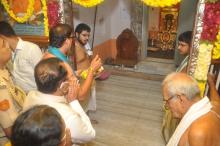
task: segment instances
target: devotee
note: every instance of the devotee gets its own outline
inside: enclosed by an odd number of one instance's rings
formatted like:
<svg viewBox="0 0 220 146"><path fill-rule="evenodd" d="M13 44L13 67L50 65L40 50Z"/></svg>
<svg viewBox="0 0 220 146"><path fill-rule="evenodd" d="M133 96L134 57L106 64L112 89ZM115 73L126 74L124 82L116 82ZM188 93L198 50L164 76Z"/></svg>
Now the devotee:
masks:
<svg viewBox="0 0 220 146"><path fill-rule="evenodd" d="M50 29L49 38L49 45L50 45L48 50L43 57L43 59L49 58L56 57L60 59L65 62L65 66L68 72L68 76L72 76L76 78L76 75L80 76L79 75L81 71L77 71L75 75L75 73L73 70L73 66L71 66L71 64L68 58L68 56L72 55L71 50L73 39L73 31L71 27L67 24L57 24L57 25L53 27ZM87 77L83 83L84 84L81 84L79 91L78 100L82 101L86 100L88 92L89 92L92 85L93 80L95 72L101 67L101 60L98 55L91 61L91 62L88 69L88 73Z"/></svg>
<svg viewBox="0 0 220 146"><path fill-rule="evenodd" d="M75 41L75 47L76 59L77 69L84 70L88 69L90 65L91 60L90 59L89 55L87 53L85 46L88 45L88 42L91 30L89 26L87 24L81 23L77 25L75 31L76 40ZM88 114L90 113L88 112L95 111L96 109L96 92L95 85L95 81L93 78L93 84L92 82L91 90L88 94L87 100L86 100L82 102L81 103L82 106L87 113ZM83 78L85 79L81 78L80 82L83 83L86 78L87 77Z"/></svg>
<svg viewBox="0 0 220 146"><path fill-rule="evenodd" d="M165 78L162 84L163 96L165 103L165 107L170 109L172 113L173 117L181 119L181 120L174 133L170 139L167 146L214 146L220 145L220 115L212 108L212 104L206 96L202 98L200 96L200 91L197 82L191 77L184 73L171 73Z"/></svg>
<svg viewBox="0 0 220 146"><path fill-rule="evenodd" d="M18 117L13 125L12 130L12 136L11 140L12 146L71 146L71 142L69 130L67 129L63 120L59 113L53 108L45 105L38 105L40 106L35 106L24 112L20 115Z"/></svg>
<svg viewBox="0 0 220 146"><path fill-rule="evenodd" d="M69 76L65 66L64 62L59 59L55 57L51 57L53 58L43 59L37 64L35 68L35 78L38 90L39 91L30 91L24 103L23 110L25 110L36 105L48 105L56 109L61 115L66 125L66 127L70 129L71 137L74 144L83 143L90 141L95 138L95 131L91 124L90 120L86 114L83 110L77 99L78 94L79 90L79 84L77 79L73 76Z"/></svg>
<svg viewBox="0 0 220 146"><path fill-rule="evenodd" d="M184 59L176 70L176 72L185 72L186 74L187 69L187 65L189 60L189 56L191 43L192 35L192 31L186 31L182 33L181 33L178 38L178 50L180 54L185 56L185 58ZM175 130L179 122L179 119L173 118L173 117L170 110L169 109L165 109L165 110L162 127L162 134L164 138L165 142L168 142L170 138Z"/></svg>
<svg viewBox="0 0 220 146"><path fill-rule="evenodd" d="M34 79L34 68L36 64L40 61L42 57L42 53L39 47L35 44L31 42L25 41L18 37L12 27L9 23L4 21L0 21L0 35L8 42L10 47L14 53L12 57L12 73L15 84L21 87L26 93L30 91L30 90L34 90L36 89L36 85Z"/></svg>
<svg viewBox="0 0 220 146"><path fill-rule="evenodd" d="M13 82L10 74L7 68L6 67L7 62L10 60L11 56L11 51L9 45L4 39L0 37L0 124L1 128L0 133L1 136L0 141L0 145L4 145L8 140L7 138L10 138L11 134L11 128L15 119L17 118L18 114L21 110L21 107L23 103L25 95L24 91L23 91L16 87L15 86Z"/></svg>
<svg viewBox="0 0 220 146"><path fill-rule="evenodd" d="M176 70L176 72L187 72L187 67L189 59L190 49L192 37L192 31L188 31L181 33L178 38L178 50L181 55L185 56L185 58L184 59Z"/></svg>

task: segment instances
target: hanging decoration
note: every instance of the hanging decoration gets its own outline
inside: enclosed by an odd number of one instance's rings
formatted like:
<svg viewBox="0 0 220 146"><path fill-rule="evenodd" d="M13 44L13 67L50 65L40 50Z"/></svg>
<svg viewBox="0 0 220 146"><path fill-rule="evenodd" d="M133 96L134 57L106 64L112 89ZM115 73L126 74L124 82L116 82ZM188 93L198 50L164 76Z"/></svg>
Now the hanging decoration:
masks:
<svg viewBox="0 0 220 146"><path fill-rule="evenodd" d="M49 28L53 27L54 26L59 23L59 3L56 1L48 1L47 6L48 12L47 10L48 18Z"/></svg>
<svg viewBox="0 0 220 146"><path fill-rule="evenodd" d="M84 7L92 7L97 5L103 2L105 0L73 0L73 2L80 5Z"/></svg>
<svg viewBox="0 0 220 146"><path fill-rule="evenodd" d="M204 16L205 4L204 0L199 0L198 2L196 15L195 19L195 23L194 27L193 36L194 36L192 42L192 48L193 48L191 53L190 56L189 64L188 69L188 73L190 76L194 76L195 70L197 65L198 55L198 54L200 43L201 34L203 29L203 23L202 21Z"/></svg>
<svg viewBox="0 0 220 146"><path fill-rule="evenodd" d="M213 53L212 58L215 59L219 59L220 57L220 1L211 0L207 0L206 3L204 16L203 21L203 30L201 36L201 40L203 40L207 41L211 44L214 44Z"/></svg>
<svg viewBox="0 0 220 146"><path fill-rule="evenodd" d="M34 11L34 6L35 0L29 0L28 3L29 1L26 13L23 17L17 17L11 9L10 11L10 7L8 3L8 0L1 0L2 4L7 12L10 16L11 17L15 20L20 23L23 23L27 21L32 15Z"/></svg>
<svg viewBox="0 0 220 146"><path fill-rule="evenodd" d="M214 44L213 53L212 58L215 59L220 59L220 25L219 28L218 34L216 38L216 42Z"/></svg>
<svg viewBox="0 0 220 146"><path fill-rule="evenodd" d="M64 8L64 4L63 0L58 0L59 5L58 3L59 7L58 11L59 15L59 18L60 20L59 19L60 23L65 23L65 19L64 15L65 11Z"/></svg>
<svg viewBox="0 0 220 146"><path fill-rule="evenodd" d="M47 4L46 0L41 0L43 7L42 5L42 9L44 16L44 33L46 37L47 35L48 37L49 33L48 27L49 29L48 22L48 15Z"/></svg>
<svg viewBox="0 0 220 146"><path fill-rule="evenodd" d="M201 80L202 81L207 80L207 75L209 68L209 66L211 62L211 53L213 52L211 52L213 48L213 45L209 43L203 42L202 42L199 47L199 51L198 56L197 65L194 76L197 80Z"/></svg>
<svg viewBox="0 0 220 146"><path fill-rule="evenodd" d="M212 42L216 40L216 37L219 29L220 21L220 1L215 3L210 3L208 1L205 5L205 8L203 20L203 30L201 36L201 40L206 40Z"/></svg>
<svg viewBox="0 0 220 146"><path fill-rule="evenodd" d="M218 1L219 0L206 0L206 2L214 3Z"/></svg>
<svg viewBox="0 0 220 146"><path fill-rule="evenodd" d="M211 62L211 58L215 58L216 59L220 58L220 34L219 30L220 24L220 1L216 2L212 1L213 2L208 1L207 0L205 4L204 15L202 21L202 29L198 50L198 57L194 74L194 78L198 81L201 92L201 95L203 95L205 90L206 80L207 82L207 76Z"/></svg>
<svg viewBox="0 0 220 146"><path fill-rule="evenodd" d="M140 0L144 2L144 4L145 4L152 7L167 7L178 4L181 0Z"/></svg>

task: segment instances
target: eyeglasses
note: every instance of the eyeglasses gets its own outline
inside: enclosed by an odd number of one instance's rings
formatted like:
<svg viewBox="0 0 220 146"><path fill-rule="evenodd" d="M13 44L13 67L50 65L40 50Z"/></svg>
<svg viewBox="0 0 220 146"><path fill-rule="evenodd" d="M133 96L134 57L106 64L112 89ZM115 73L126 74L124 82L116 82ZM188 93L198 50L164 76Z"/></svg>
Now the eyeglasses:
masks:
<svg viewBox="0 0 220 146"><path fill-rule="evenodd" d="M167 100L163 99L164 105L163 106L165 110L168 110L169 108L168 104L169 104L171 100L178 97L178 95L174 95L172 96L168 99Z"/></svg>

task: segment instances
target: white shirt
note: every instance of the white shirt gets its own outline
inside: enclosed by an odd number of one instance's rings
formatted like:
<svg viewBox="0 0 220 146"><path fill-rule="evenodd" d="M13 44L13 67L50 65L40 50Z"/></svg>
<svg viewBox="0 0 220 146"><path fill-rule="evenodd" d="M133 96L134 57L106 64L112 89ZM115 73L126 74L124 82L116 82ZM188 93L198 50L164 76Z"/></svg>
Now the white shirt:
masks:
<svg viewBox="0 0 220 146"><path fill-rule="evenodd" d="M23 41L23 40L19 38L19 40L17 46L15 50L14 57L12 60L13 64L13 69L12 73L14 78L15 84L21 87L26 93L30 91L31 90L35 90L37 89L34 77L34 68L36 64L40 61L42 57L42 53L40 49L37 45L27 41Z"/></svg>
<svg viewBox="0 0 220 146"><path fill-rule="evenodd" d="M56 96L42 93L38 91L30 91L24 103L23 110L25 110L35 105L47 105L52 107L56 109L60 114L65 122L67 128L69 128L71 133L71 136L73 143L85 143L95 138L95 131L89 119L89 118L83 110L77 99L71 102L72 103L67 103L67 102L64 96Z"/></svg>
<svg viewBox="0 0 220 146"><path fill-rule="evenodd" d="M84 46L88 55L88 56L92 56L93 54L93 52L88 42L86 42L88 43Z"/></svg>

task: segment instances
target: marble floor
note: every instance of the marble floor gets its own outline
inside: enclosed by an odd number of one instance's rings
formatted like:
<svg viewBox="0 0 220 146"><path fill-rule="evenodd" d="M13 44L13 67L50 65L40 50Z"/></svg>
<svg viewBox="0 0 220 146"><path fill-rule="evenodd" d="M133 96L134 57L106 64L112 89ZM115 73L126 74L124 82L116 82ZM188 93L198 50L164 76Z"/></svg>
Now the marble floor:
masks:
<svg viewBox="0 0 220 146"><path fill-rule="evenodd" d="M119 70L124 71L131 71L137 73L144 73L157 75L161 75L163 76L176 70L176 66L175 65L174 60L167 59L163 59L157 58L148 57L140 61L133 67L128 67L125 65L105 65L105 68L110 68Z"/></svg>
<svg viewBox="0 0 220 146"><path fill-rule="evenodd" d="M94 124L94 128L96 129L96 139L88 145L90 146L165 146L161 135L162 109L161 81L160 77L155 80L151 77L152 78L144 78L126 75L121 74L113 73L109 79L104 81L97 81L97 112L92 114L92 117L98 120L99 124Z"/></svg>

